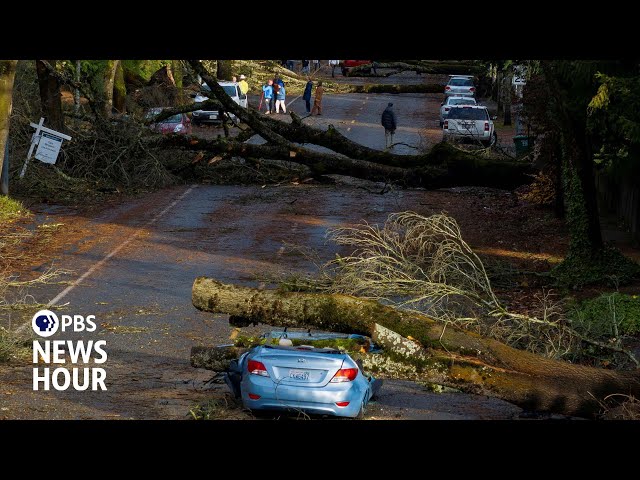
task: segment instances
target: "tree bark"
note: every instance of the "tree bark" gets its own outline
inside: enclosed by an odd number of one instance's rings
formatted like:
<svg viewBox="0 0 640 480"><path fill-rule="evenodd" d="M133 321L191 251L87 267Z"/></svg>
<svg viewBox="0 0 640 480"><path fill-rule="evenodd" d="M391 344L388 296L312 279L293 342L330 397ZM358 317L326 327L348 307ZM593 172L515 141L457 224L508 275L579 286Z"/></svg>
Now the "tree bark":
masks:
<svg viewBox="0 0 640 480"><path fill-rule="evenodd" d="M233 62L230 60L216 60L217 67L217 71L216 76L218 80L223 81L230 81L232 78L232 72Z"/></svg>
<svg viewBox="0 0 640 480"><path fill-rule="evenodd" d="M103 109L103 116L107 117L111 116L113 106L114 90L115 79L117 70L121 60L111 60L107 62L107 67L104 72L103 95L104 100Z"/></svg>
<svg viewBox="0 0 640 480"><path fill-rule="evenodd" d="M508 72L505 76L505 81L504 79L505 86L503 91L504 95L504 120L503 125L508 126L512 125L511 113L512 95L512 69L510 66Z"/></svg>
<svg viewBox="0 0 640 480"><path fill-rule="evenodd" d="M113 104L114 109L119 113L122 114L126 113L126 97L127 93L126 86L123 69L121 61L118 61L114 81Z"/></svg>
<svg viewBox="0 0 640 480"><path fill-rule="evenodd" d="M49 69L45 66L41 60L36 60L36 68L38 79L42 113L46 120L48 127L60 132L64 132L64 118L62 110L62 105L60 88L60 84L58 80L55 76L51 75ZM56 64L56 60L46 60L55 70Z"/></svg>
<svg viewBox="0 0 640 480"><path fill-rule="evenodd" d="M377 335L376 323L406 338L411 337L423 347L424 360L415 360L424 377L446 382L462 390L476 393L482 392L499 397L528 409L545 410L570 415L592 415L600 410L599 400L612 393L623 393L640 396L640 370L626 372L598 369L553 360L525 351L517 350L495 340L437 322L426 315L396 310L373 301L342 295L298 293L287 293L274 290L262 290L225 284L200 276L193 282L192 303L199 310L230 315L229 323L238 327L261 323L282 327L308 327L346 333L357 333L373 337Z"/></svg>
<svg viewBox="0 0 640 480"><path fill-rule="evenodd" d="M12 110L12 103L13 89L17 60L0 60L0 172L2 172L4 161L4 155L8 139L10 123L10 118Z"/></svg>

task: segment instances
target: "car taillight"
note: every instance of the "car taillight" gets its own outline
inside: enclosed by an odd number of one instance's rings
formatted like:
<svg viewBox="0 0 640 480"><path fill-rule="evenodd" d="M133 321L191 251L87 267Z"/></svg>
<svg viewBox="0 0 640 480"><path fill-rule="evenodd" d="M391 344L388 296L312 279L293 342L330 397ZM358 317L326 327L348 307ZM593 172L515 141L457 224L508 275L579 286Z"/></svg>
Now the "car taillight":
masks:
<svg viewBox="0 0 640 480"><path fill-rule="evenodd" d="M476 91L475 90L475 87L470 87L469 91L470 90L472 92Z"/></svg>
<svg viewBox="0 0 640 480"><path fill-rule="evenodd" d="M450 110L450 108L445 107L444 110L445 112Z"/></svg>
<svg viewBox="0 0 640 480"><path fill-rule="evenodd" d="M342 401L340 402L336 402L336 405L339 407L344 407L348 406L350 402L348 401Z"/></svg>
<svg viewBox="0 0 640 480"><path fill-rule="evenodd" d="M489 122L485 122L484 127L484 131L489 131Z"/></svg>
<svg viewBox="0 0 640 480"><path fill-rule="evenodd" d="M269 375L264 364L261 362L253 360L249 360L248 365L248 372L251 374L257 375L264 376L268 377Z"/></svg>
<svg viewBox="0 0 640 480"><path fill-rule="evenodd" d="M445 86L445 91L449 90L452 88L449 86Z"/></svg>
<svg viewBox="0 0 640 480"><path fill-rule="evenodd" d="M250 393L248 395L250 399L255 400L257 400L261 398L261 396L256 394Z"/></svg>
<svg viewBox="0 0 640 480"><path fill-rule="evenodd" d="M443 126L444 129L448 129L448 120L445 120Z"/></svg>
<svg viewBox="0 0 640 480"><path fill-rule="evenodd" d="M357 376L358 372L358 368L349 368L345 369L340 369L334 376L331 380L332 383L335 383L353 381Z"/></svg>

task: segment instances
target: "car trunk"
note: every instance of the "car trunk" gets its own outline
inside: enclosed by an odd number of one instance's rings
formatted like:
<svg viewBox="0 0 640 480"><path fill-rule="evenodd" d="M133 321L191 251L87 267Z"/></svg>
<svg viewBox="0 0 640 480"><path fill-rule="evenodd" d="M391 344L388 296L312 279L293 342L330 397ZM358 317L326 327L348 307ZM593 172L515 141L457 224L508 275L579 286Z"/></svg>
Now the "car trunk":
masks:
<svg viewBox="0 0 640 480"><path fill-rule="evenodd" d="M451 119L449 115L448 120L448 129L450 133L455 133L467 135L480 136L484 136L484 130L485 120L477 120L455 119Z"/></svg>
<svg viewBox="0 0 640 480"><path fill-rule="evenodd" d="M273 381L278 384L314 387L326 386L342 366L345 358L345 354L337 353L328 355L324 349L317 353L298 347L268 347L263 349L260 355L260 359L264 364Z"/></svg>

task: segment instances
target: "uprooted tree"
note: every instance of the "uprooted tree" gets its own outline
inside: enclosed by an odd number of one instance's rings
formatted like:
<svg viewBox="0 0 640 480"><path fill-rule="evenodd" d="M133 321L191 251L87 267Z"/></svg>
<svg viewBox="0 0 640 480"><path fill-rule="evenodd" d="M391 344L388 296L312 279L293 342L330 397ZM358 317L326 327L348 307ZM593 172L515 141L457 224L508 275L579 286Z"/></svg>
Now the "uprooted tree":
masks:
<svg viewBox="0 0 640 480"><path fill-rule="evenodd" d="M627 366L638 367L637 358L616 345L597 341L576 330L546 301L540 314L530 316L509 312L495 295L482 262L463 239L456 221L444 215L423 217L411 211L391 215L383 227L368 225L334 229L329 233L338 244L356 248L351 255L334 259L326 264L320 277L291 283L281 282L279 290L257 289L225 284L203 277L195 280L192 292L193 305L200 310L230 315L229 323L237 328L258 322L283 327L304 327L368 335L385 349L385 355L363 355L364 366L389 374L456 387L467 392L494 395L529 409L546 410L573 415L594 415L600 408L599 400L613 393L640 394L640 370L626 371L607 370L572 364L559 359L587 344L624 356ZM235 347L193 347L191 365L221 371L245 349Z"/></svg>

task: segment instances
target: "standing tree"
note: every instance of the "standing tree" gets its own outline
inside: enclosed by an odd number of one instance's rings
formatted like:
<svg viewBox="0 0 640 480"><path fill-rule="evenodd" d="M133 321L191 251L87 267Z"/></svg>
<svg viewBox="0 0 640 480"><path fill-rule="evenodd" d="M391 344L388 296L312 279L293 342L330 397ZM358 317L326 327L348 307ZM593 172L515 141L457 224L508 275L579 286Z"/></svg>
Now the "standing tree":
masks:
<svg viewBox="0 0 640 480"><path fill-rule="evenodd" d="M0 171L1 173L4 161L4 154L9 133L10 119L12 108L12 103L13 87L17 60L0 60Z"/></svg>
<svg viewBox="0 0 640 480"><path fill-rule="evenodd" d="M53 75L49 69L44 64L42 60L36 60L36 68L38 79L41 102L42 110L42 114L46 119L48 127L61 132L64 132L64 118L62 110L62 101L61 97L60 84L57 77ZM56 60L46 60L55 70L56 67Z"/></svg>
<svg viewBox="0 0 640 480"><path fill-rule="evenodd" d="M218 80L231 80L232 76L232 60L217 60L217 71L216 76Z"/></svg>
<svg viewBox="0 0 640 480"><path fill-rule="evenodd" d="M548 97L546 101L550 122L558 133L563 157L563 175L568 227L570 232L570 245L568 257L554 271L555 275L563 283L578 285L612 279L616 282L627 280L638 273L639 267L616 251L605 246L602 238L594 174L593 150L596 139L589 129L589 105L598 92L598 73L625 71L626 67L622 62L570 61L541 61L540 66L548 88Z"/></svg>

